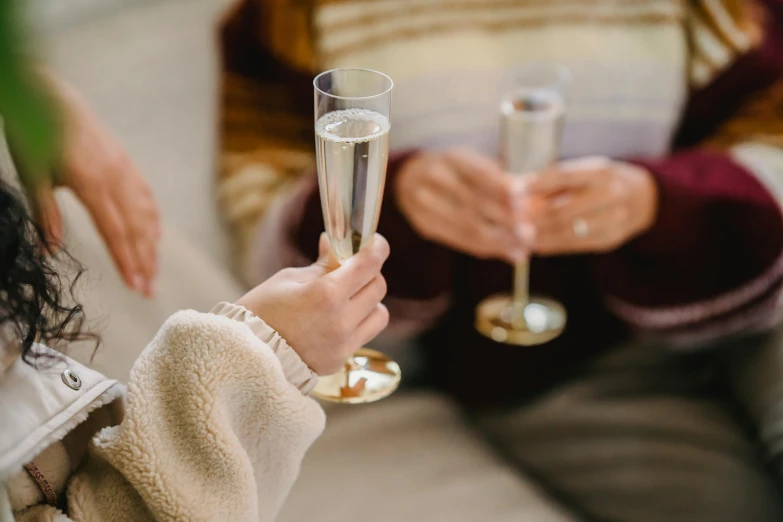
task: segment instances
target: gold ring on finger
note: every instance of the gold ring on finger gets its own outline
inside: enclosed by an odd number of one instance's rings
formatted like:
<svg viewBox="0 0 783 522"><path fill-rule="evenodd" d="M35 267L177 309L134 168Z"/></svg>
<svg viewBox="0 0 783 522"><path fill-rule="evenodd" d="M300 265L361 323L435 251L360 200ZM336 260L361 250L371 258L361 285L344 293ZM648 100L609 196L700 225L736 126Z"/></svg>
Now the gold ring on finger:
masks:
<svg viewBox="0 0 783 522"><path fill-rule="evenodd" d="M584 238L588 236L589 232L589 228L588 224L586 220L582 218L578 218L573 221L572 226L575 235L579 238Z"/></svg>

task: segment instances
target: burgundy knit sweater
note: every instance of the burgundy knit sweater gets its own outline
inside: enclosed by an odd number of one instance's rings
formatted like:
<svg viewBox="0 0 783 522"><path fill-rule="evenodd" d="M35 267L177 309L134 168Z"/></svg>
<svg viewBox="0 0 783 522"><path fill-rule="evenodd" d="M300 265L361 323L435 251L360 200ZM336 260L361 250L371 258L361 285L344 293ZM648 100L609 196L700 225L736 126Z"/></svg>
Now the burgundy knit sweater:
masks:
<svg viewBox="0 0 783 522"><path fill-rule="evenodd" d="M639 333L680 348L694 349L726 336L769 328L780 291L783 272L783 223L779 204L756 176L732 160L727 153L702 146L705 139L749 101L783 77L783 0L766 0L769 8L763 44L740 59L708 86L691 94L668 158L619 158L640 163L653 173L659 188L658 220L648 232L610 254L533 258L531 292L556 298L566 306L570 317L564 334L552 342L536 347L511 347L488 340L473 330L475 307L486 296L511 290L511 267L504 262L479 260L423 239L412 230L395 201L395 176L414 150L391 158L379 230L390 242L392 254L384 269L390 298L425 302L448 295L450 305L422 336L429 362L432 382L469 403L498 405L522 400L563 380L601 353ZM303 215L284 233L305 257L314 258L323 223L316 183L311 183ZM400 316L418 311L392 310ZM783 121L783 107L778 106L779 116Z"/></svg>

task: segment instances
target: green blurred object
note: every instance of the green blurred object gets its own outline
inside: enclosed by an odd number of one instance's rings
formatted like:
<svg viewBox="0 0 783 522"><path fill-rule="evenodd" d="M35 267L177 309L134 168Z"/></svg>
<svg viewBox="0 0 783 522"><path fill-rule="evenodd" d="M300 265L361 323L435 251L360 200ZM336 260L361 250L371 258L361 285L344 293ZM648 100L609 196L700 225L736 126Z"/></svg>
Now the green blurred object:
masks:
<svg viewBox="0 0 783 522"><path fill-rule="evenodd" d="M0 117L4 122L6 137L13 150L18 169L25 183L36 182L53 175L59 153L60 135L57 107L41 76L35 72L34 64L29 54L28 40L21 12L22 0L0 0Z"/></svg>

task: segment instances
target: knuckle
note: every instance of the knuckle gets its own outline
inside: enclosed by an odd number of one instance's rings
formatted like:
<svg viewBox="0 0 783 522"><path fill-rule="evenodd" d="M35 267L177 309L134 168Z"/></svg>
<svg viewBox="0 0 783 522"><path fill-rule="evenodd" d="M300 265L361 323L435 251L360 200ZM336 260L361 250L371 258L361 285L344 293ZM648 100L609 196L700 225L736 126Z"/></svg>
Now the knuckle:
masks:
<svg viewBox="0 0 783 522"><path fill-rule="evenodd" d="M391 251L389 241L383 236L377 233L375 240L378 255L381 263L386 260L389 256Z"/></svg>
<svg viewBox="0 0 783 522"><path fill-rule="evenodd" d="M383 299L387 295L388 291L388 284L386 280L383 276L379 276L378 279L378 287L379 301Z"/></svg>
<svg viewBox="0 0 783 522"><path fill-rule="evenodd" d="M340 342L336 347L335 354L339 361L338 364L338 369L344 364L346 360L350 358L354 353L362 347L357 341L351 340L350 341L346 339Z"/></svg>
<svg viewBox="0 0 783 522"><path fill-rule="evenodd" d="M334 284L328 284L324 285L323 298L325 305L331 309L339 309L343 304L340 298L339 294L338 289Z"/></svg>
<svg viewBox="0 0 783 522"><path fill-rule="evenodd" d="M385 329L388 325L390 321L390 314L388 308L382 304L378 305L379 318L379 322L380 330Z"/></svg>
<svg viewBox="0 0 783 522"><path fill-rule="evenodd" d="M385 243L385 241L379 241L377 237L373 243L372 248L367 251L366 259L357 259L357 266L361 268L379 272L388 255L389 250L386 245L380 243Z"/></svg>
<svg viewBox="0 0 783 522"><path fill-rule="evenodd" d="M379 305L374 315L373 320L372 327L370 331L368 332L370 339L376 338L382 331L386 329L389 323L390 319L389 312L383 305Z"/></svg>
<svg viewBox="0 0 783 522"><path fill-rule="evenodd" d="M347 338L341 341L339 354L343 361L353 355L356 351L362 347L360 342L354 339L349 339Z"/></svg>
<svg viewBox="0 0 783 522"><path fill-rule="evenodd" d="M375 250L375 248L368 248L360 251L351 261L352 265L350 268L352 277L356 277L361 274L379 269L381 263L380 259Z"/></svg>
<svg viewBox="0 0 783 522"><path fill-rule="evenodd" d="M319 279L314 284L314 288L318 301L325 307L330 310L337 308L340 305L336 286L329 280L323 279Z"/></svg>
<svg viewBox="0 0 783 522"><path fill-rule="evenodd" d="M334 321L335 326L335 330L334 334L337 339L342 342L349 338L353 330L351 318L345 314L344 313Z"/></svg>

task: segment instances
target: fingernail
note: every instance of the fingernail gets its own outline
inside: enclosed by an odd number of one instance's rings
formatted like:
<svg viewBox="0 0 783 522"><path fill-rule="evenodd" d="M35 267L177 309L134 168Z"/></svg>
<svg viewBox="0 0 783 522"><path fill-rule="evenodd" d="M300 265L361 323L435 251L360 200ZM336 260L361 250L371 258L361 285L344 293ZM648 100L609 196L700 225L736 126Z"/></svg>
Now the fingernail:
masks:
<svg viewBox="0 0 783 522"><path fill-rule="evenodd" d="M524 238L527 242L531 243L535 241L537 231L535 225L528 223L524 223L521 228L523 229Z"/></svg>
<svg viewBox="0 0 783 522"><path fill-rule="evenodd" d="M146 295L151 298L155 296L156 292L156 284L154 280L151 279L146 282Z"/></svg>
<svg viewBox="0 0 783 522"><path fill-rule="evenodd" d="M532 223L526 222L524 223L520 223L517 227L517 235L523 239L533 239L536 234L536 227Z"/></svg>
<svg viewBox="0 0 783 522"><path fill-rule="evenodd" d="M535 226L528 222L517 225L515 232L517 237L527 242L532 242L535 238L536 231Z"/></svg>
<svg viewBox="0 0 783 522"><path fill-rule="evenodd" d="M526 258L526 254L525 251L521 250L515 250L510 253L510 257L512 262L517 263L522 261Z"/></svg>
<svg viewBox="0 0 783 522"><path fill-rule="evenodd" d="M135 274L132 278L132 284L134 289L139 292L144 293L145 287L145 282L144 277L140 274Z"/></svg>

